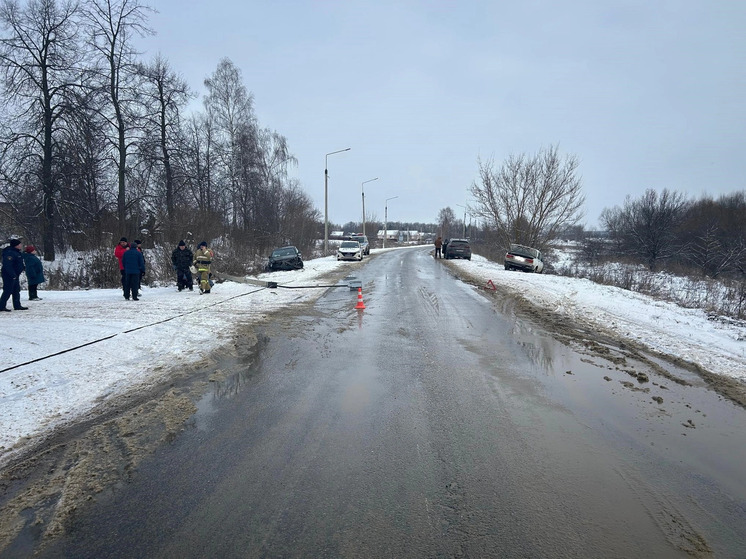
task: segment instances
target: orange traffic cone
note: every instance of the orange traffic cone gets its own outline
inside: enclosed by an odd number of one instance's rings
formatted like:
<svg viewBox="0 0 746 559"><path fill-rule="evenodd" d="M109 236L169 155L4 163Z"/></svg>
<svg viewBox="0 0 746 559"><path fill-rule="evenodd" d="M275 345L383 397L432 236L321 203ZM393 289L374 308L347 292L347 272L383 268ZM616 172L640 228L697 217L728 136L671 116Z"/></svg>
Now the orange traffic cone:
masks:
<svg viewBox="0 0 746 559"><path fill-rule="evenodd" d="M358 287L358 299L357 304L355 308L361 310L366 308L362 297L362 289Z"/></svg>

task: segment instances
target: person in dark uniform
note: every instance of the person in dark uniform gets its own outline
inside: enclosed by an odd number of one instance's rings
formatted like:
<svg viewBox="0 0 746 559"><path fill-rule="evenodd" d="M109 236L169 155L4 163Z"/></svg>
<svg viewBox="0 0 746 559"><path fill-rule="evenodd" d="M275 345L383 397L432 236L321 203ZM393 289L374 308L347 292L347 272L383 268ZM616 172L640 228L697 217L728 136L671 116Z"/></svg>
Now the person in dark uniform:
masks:
<svg viewBox="0 0 746 559"><path fill-rule="evenodd" d="M28 308L21 305L20 298L20 275L25 269L23 257L19 247L21 243L19 239L11 239L8 246L2 251L2 269L1 273L3 284L3 290L0 299L0 311L11 312L6 307L7 301L12 298L14 310L27 310Z"/></svg>
<svg viewBox="0 0 746 559"><path fill-rule="evenodd" d="M141 276L145 274L145 262L143 254L136 248L132 247L123 253L122 260L125 277L124 298L129 300L131 295L133 301L138 301Z"/></svg>
<svg viewBox="0 0 746 559"><path fill-rule="evenodd" d="M34 245L27 245L23 254L26 275L28 282L28 292L30 301L37 301L41 300L37 292L38 285L46 281L44 276L42 262L38 257Z"/></svg>
<svg viewBox="0 0 746 559"><path fill-rule="evenodd" d="M182 239L178 244L177 248L172 253L172 261L173 267L177 274L177 286L179 292L186 288L193 292L193 279L190 267L193 261L193 254L191 250L187 248L185 243Z"/></svg>

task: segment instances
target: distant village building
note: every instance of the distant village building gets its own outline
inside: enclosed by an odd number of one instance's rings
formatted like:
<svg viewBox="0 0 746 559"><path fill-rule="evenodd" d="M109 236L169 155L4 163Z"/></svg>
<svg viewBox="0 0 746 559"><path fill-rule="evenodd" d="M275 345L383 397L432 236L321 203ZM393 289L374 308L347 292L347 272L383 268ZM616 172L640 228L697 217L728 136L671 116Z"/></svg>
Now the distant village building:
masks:
<svg viewBox="0 0 746 559"><path fill-rule="evenodd" d="M386 240L403 243L419 243L424 241L425 237L425 233L419 231L405 230L378 230L377 235L377 239L382 240L384 237L384 231L386 234Z"/></svg>
<svg viewBox="0 0 746 559"><path fill-rule="evenodd" d="M387 241L398 241L400 230L378 230L377 235L377 239L381 240L385 237Z"/></svg>

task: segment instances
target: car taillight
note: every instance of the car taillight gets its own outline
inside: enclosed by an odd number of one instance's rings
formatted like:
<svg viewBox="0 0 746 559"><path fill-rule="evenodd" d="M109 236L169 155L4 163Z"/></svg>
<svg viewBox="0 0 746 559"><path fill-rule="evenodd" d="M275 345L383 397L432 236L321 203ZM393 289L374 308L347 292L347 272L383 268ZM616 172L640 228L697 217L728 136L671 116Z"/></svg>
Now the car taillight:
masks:
<svg viewBox="0 0 746 559"><path fill-rule="evenodd" d="M533 259L531 258L526 258L526 262L530 264L534 263L533 262Z"/></svg>
<svg viewBox="0 0 746 559"><path fill-rule="evenodd" d="M514 258L512 254L508 253L505 257L506 259L510 259Z"/></svg>

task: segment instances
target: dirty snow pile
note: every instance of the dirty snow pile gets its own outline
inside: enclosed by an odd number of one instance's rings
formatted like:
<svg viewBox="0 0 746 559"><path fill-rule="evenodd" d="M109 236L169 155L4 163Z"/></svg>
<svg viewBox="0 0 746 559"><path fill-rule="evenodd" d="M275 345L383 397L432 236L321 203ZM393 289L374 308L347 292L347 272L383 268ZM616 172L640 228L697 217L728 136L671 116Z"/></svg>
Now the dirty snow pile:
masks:
<svg viewBox="0 0 746 559"><path fill-rule="evenodd" d="M26 302L27 292L22 292L22 300L31 310L2 313L3 358L0 371L0 464L27 441L40 436L55 426L81 417L99 404L134 387L146 387L156 384L170 368L195 363L229 342L236 325L259 321L274 311L299 302L312 301L323 293L323 289L269 289L245 283L227 282L216 285L210 295L200 295L198 291L179 292L173 287L144 288L141 301L125 301L120 289L76 291L41 291L42 302ZM475 255L472 261L449 261L476 277L514 289L536 303L579 320L613 330L617 335L629 337L654 349L698 363L710 371L746 381L746 327L710 321L703 311L684 309L652 298L580 279L505 271L502 265ZM322 277L344 265L329 257L306 261L304 270L263 274L251 279L276 282L282 285L308 285L329 283ZM398 250L432 251L432 247L419 247Z"/></svg>

